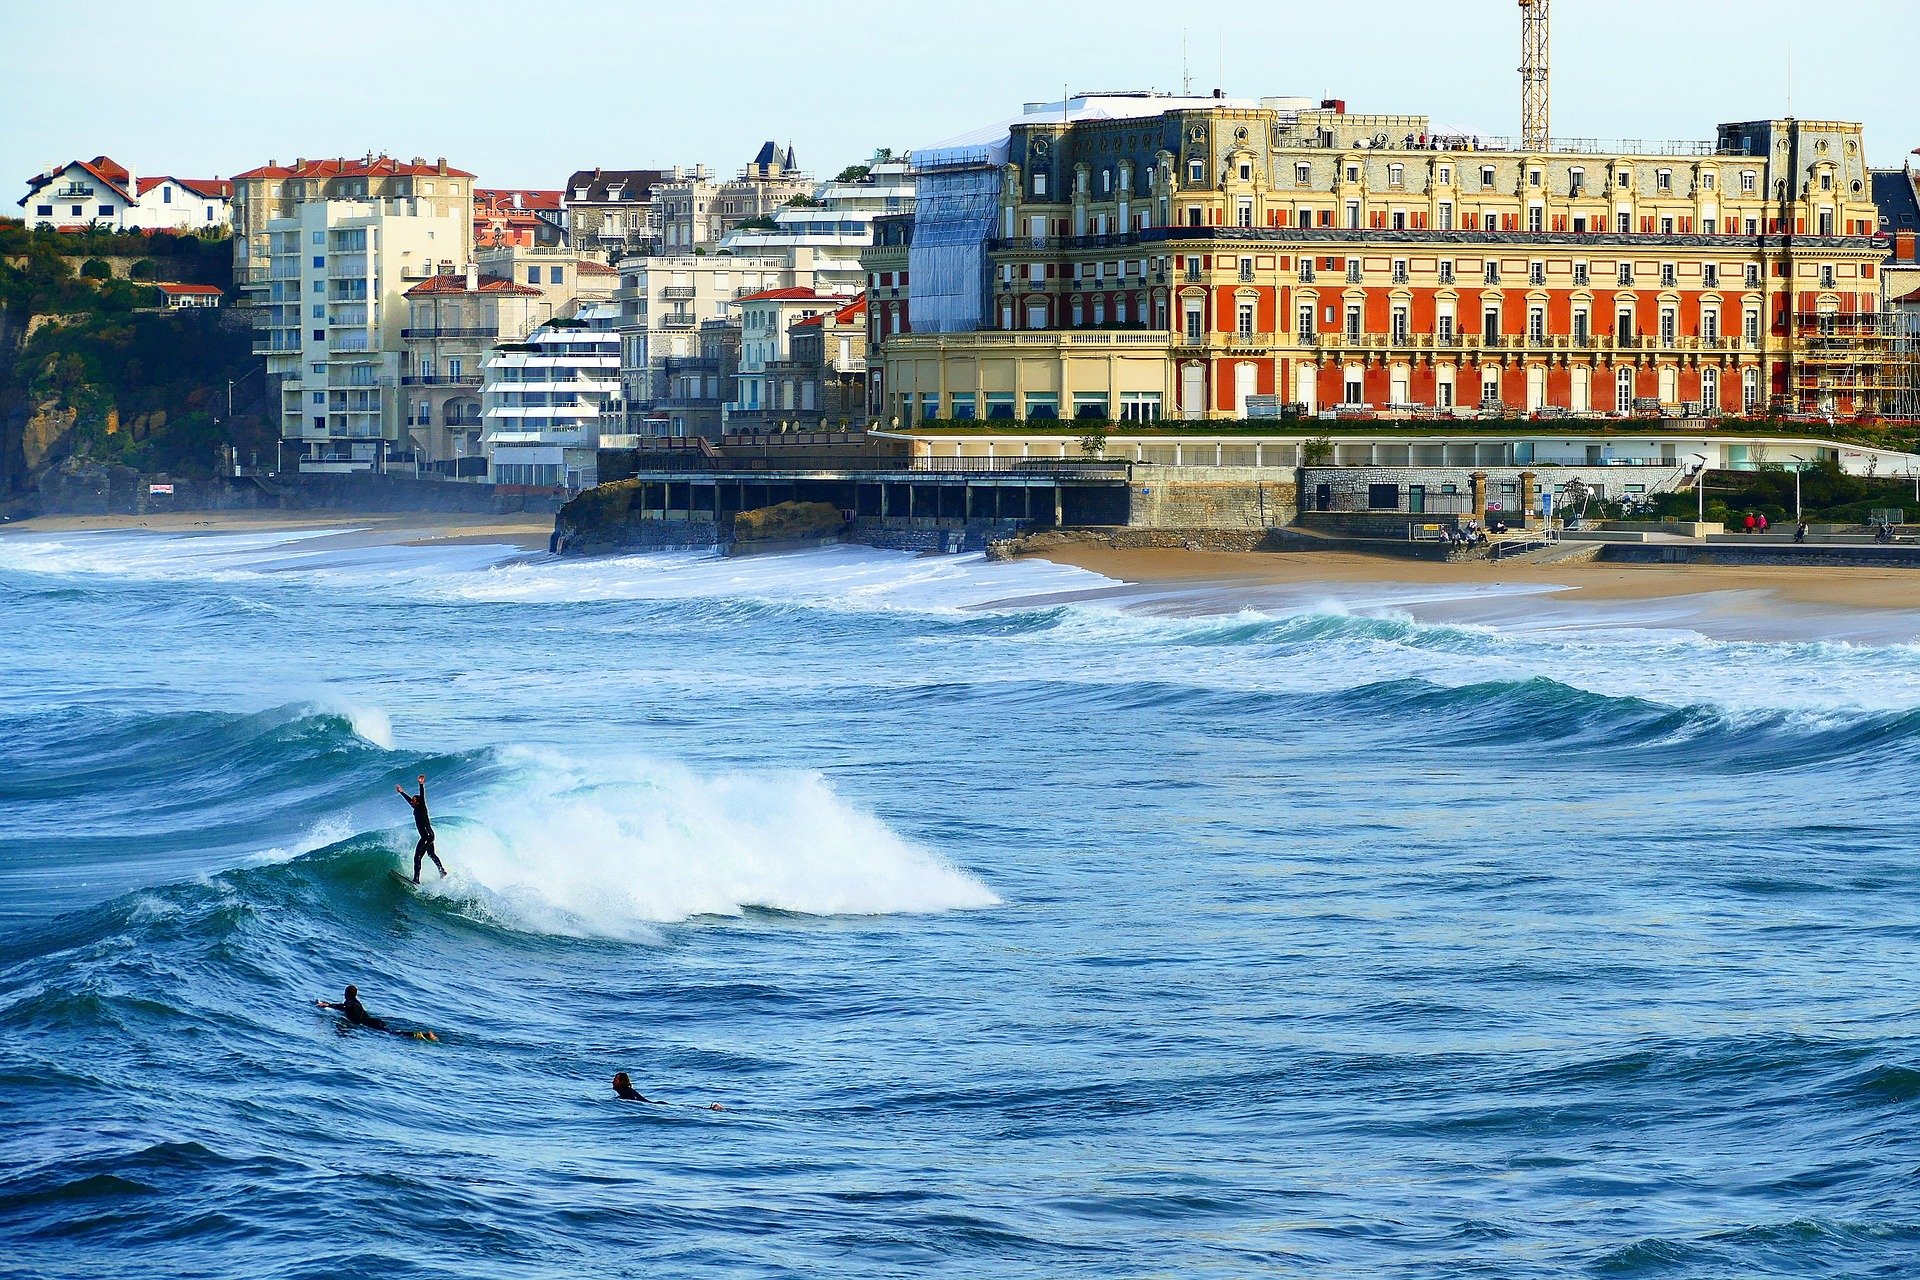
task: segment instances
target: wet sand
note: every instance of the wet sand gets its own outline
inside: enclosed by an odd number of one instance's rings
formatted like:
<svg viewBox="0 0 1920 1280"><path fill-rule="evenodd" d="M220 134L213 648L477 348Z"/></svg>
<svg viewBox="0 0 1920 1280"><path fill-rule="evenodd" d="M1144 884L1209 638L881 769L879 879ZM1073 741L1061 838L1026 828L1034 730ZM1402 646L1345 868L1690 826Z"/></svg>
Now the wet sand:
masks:
<svg viewBox="0 0 1920 1280"><path fill-rule="evenodd" d="M1595 601L1656 600L1713 593L1759 593L1786 603L1870 610L1920 610L1920 570L1815 566L1628 565L1578 561L1539 565L1512 562L1425 562L1347 552L1212 552L1175 549L1120 549L1075 546L1046 551L1043 557L1133 584L1236 587L1403 584L1516 588Z"/></svg>
<svg viewBox="0 0 1920 1280"><path fill-rule="evenodd" d="M13 531L41 534L104 531L145 531L177 533L281 532L303 530L338 530L343 543L414 545L510 544L530 551L546 551L553 528L552 515L526 514L495 516L461 513L358 513L327 511L162 512L140 516L112 515L42 516L0 525L0 535Z"/></svg>

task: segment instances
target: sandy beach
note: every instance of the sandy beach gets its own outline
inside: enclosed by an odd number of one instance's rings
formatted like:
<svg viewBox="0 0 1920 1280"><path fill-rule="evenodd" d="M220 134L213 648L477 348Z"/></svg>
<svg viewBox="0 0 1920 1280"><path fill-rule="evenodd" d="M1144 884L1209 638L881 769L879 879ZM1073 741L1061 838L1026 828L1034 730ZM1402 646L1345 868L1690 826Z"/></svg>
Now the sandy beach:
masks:
<svg viewBox="0 0 1920 1280"><path fill-rule="evenodd" d="M1920 610L1920 571L1909 569L1839 568L1824 566L1737 567L1692 565L1622 565L1580 561L1541 565L1511 562L1427 562L1342 552L1273 552L1233 553L1161 549L1117 549L1076 546L1047 551L1045 558L1133 584L1222 588L1381 584L1522 586L1564 597L1595 601L1655 600L1720 593L1753 593L1789 605L1892 611Z"/></svg>
<svg viewBox="0 0 1920 1280"><path fill-rule="evenodd" d="M299 530L336 530L357 542L408 545L511 544L530 551L546 551L553 528L552 515L528 514L493 516L462 513L358 513L323 511L235 511L159 513L140 516L110 515L41 516L0 525L0 536L9 531L42 534L100 531L147 531L173 533L277 532Z"/></svg>

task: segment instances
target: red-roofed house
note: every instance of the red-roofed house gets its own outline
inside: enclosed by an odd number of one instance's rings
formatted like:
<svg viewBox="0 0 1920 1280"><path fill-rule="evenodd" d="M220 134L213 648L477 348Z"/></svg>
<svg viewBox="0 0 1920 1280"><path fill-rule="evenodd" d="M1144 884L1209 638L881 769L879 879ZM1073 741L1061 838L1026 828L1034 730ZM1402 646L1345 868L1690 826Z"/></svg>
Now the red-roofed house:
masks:
<svg viewBox="0 0 1920 1280"><path fill-rule="evenodd" d="M559 246L565 242L565 224L562 192L557 190L474 189L474 242L480 248L508 246L539 247Z"/></svg>
<svg viewBox="0 0 1920 1280"><path fill-rule="evenodd" d="M154 286L161 295L163 308L171 310L220 307L224 296L221 290L214 285L171 282L160 282Z"/></svg>
<svg viewBox="0 0 1920 1280"><path fill-rule="evenodd" d="M138 229L197 230L228 225L232 183L219 180L180 179L166 176L139 178L126 167L104 155L52 167L28 181L26 194L17 202L28 226L47 225L62 228L101 227L117 230Z"/></svg>
<svg viewBox="0 0 1920 1280"><path fill-rule="evenodd" d="M741 324L741 350L734 403L727 408L728 430L751 431L779 422L794 420L800 408L800 379L769 380L769 367L791 362L791 333L797 323L817 316L834 314L856 300L845 296L821 294L807 287L781 287L750 293L735 300Z"/></svg>
<svg viewBox="0 0 1920 1280"><path fill-rule="evenodd" d="M765 414L765 418L803 430L858 425L866 421L867 298L862 296L834 310L804 316L789 326L789 358L767 363L764 370L769 405L782 406Z"/></svg>

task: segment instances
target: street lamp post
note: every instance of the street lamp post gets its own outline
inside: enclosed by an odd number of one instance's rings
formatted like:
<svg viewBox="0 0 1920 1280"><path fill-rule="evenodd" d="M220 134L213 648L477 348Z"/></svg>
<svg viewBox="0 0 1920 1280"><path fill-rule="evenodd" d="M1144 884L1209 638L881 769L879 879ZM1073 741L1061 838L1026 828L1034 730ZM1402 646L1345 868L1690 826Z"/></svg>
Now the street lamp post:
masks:
<svg viewBox="0 0 1920 1280"><path fill-rule="evenodd" d="M1707 455L1701 453L1692 455L1700 459L1700 468L1696 478L1697 512L1697 523L1704 523L1704 498Z"/></svg>
<svg viewBox="0 0 1920 1280"><path fill-rule="evenodd" d="M1802 497L1801 480L1804 466L1809 460L1799 455L1789 455L1793 460L1804 465L1795 467L1795 512L1796 524L1802 520Z"/></svg>

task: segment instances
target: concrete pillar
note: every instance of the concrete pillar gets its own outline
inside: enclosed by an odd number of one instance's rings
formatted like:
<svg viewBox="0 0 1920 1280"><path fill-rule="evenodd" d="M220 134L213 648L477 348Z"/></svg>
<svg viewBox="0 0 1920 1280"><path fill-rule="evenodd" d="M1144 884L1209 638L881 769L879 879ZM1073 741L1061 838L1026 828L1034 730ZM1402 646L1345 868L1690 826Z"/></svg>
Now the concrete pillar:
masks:
<svg viewBox="0 0 1920 1280"><path fill-rule="evenodd" d="M1519 477L1519 501L1522 523L1531 522L1536 505L1536 474L1531 471L1522 471Z"/></svg>
<svg viewBox="0 0 1920 1280"><path fill-rule="evenodd" d="M1483 471L1475 471L1470 475L1471 487L1471 512L1475 519L1484 521L1486 513L1487 489L1488 475Z"/></svg>
<svg viewBox="0 0 1920 1280"><path fill-rule="evenodd" d="M1061 526L1064 522L1063 488L1057 481L1053 487L1053 523L1056 528Z"/></svg>

